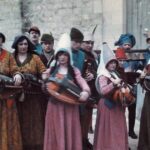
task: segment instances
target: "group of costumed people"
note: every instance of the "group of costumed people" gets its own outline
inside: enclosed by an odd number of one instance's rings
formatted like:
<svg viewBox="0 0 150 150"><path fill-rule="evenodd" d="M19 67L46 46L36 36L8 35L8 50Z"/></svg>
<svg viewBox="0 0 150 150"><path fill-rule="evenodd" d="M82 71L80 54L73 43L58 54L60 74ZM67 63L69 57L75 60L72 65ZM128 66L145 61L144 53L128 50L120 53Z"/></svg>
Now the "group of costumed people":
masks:
<svg viewBox="0 0 150 150"><path fill-rule="evenodd" d="M3 150L93 150L129 150L128 135L134 139L138 138L134 131L136 105L135 78L139 78L142 86L145 76L150 74L149 60L146 64L137 62L128 61L129 57L126 53L126 50L130 50L135 44L135 39L133 35L129 34L123 34L115 44L118 47L115 54L108 46L107 43L103 43L103 48L99 57L95 53L92 49L94 44L93 35L91 34L83 35L78 29L72 28L70 34L64 33L59 40L55 50L53 49L54 39L52 35L48 34L44 34L41 39L41 44L34 42L37 40L30 41L40 35L40 30L36 27L29 28L29 34L31 34L31 39L26 35L22 35L16 36L12 45L14 52L11 54L2 47L5 40L4 34L0 32L0 74L5 76L1 79L0 104L0 149ZM149 111L149 91L146 91L141 117L141 121L138 148L138 150L150 150ZM91 126L93 108L96 104L97 114L93 147L88 140L88 133ZM127 131L125 112L127 106L129 110L129 131ZM71 85L76 89L80 92L76 94L70 92L69 85ZM7 77L13 80L10 87L6 81ZM143 70L139 73L135 73L139 68ZM13 88L13 93L9 93ZM51 47L51 51L47 50Z"/></svg>

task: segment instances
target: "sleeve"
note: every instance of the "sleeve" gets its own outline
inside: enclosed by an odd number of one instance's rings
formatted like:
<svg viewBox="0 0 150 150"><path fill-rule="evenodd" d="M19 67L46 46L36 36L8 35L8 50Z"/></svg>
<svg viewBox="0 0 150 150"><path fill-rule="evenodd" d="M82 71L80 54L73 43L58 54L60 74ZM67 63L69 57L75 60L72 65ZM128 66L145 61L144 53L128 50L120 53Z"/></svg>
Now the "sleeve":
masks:
<svg viewBox="0 0 150 150"><path fill-rule="evenodd" d="M83 91L87 91L89 94L90 96L91 94L91 92L89 87L87 83L83 77L82 77L80 72L79 69L78 69L74 67L75 77L76 80L79 86L80 86Z"/></svg>
<svg viewBox="0 0 150 150"><path fill-rule="evenodd" d="M39 56L35 56L37 68L39 74L42 74L46 69L45 65L44 65Z"/></svg>
<svg viewBox="0 0 150 150"><path fill-rule="evenodd" d="M111 81L108 85L108 78L104 76L100 76L98 81L100 86L99 87L102 95L106 95L112 93L115 88L115 87Z"/></svg>

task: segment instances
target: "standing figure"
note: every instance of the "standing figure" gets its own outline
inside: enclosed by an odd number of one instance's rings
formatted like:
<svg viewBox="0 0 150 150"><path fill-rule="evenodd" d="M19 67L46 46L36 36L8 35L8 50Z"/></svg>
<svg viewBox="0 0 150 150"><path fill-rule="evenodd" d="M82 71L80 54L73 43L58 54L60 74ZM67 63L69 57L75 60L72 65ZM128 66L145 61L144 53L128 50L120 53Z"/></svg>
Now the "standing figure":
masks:
<svg viewBox="0 0 150 150"><path fill-rule="evenodd" d="M126 123L125 114L125 109L121 104L121 103L114 101L113 96L114 93L119 86L120 86L121 80L118 75L116 71L118 65L118 61L117 61L113 52L109 48L105 43L104 46L101 56L101 58L97 73L98 75L97 79L96 80L96 86L99 93L101 97L99 101L97 109L98 109L97 116L95 132L94 141L94 150L106 150L104 149L111 150L128 150L128 140Z"/></svg>
<svg viewBox="0 0 150 150"><path fill-rule="evenodd" d="M3 89L1 89L0 96L0 150L22 150L22 139L21 135L19 122L18 118L18 114L14 97L11 97L7 99L3 98ZM11 71L11 66L12 64L10 63L12 58L11 54L3 48L3 44L5 41L5 37L3 33L0 33L0 74L8 76L10 76L12 72ZM1 86L1 88L3 88L2 85ZM2 84L2 82L0 83L1 84Z"/></svg>
<svg viewBox="0 0 150 150"><path fill-rule="evenodd" d="M43 49L41 54L40 57L46 68L50 68L49 67L51 63L54 58L54 47L53 49L54 45L54 39L52 35L53 34L43 34L41 38L41 42L42 46Z"/></svg>
<svg viewBox="0 0 150 150"><path fill-rule="evenodd" d="M84 37L81 31L75 28L72 28L70 33L71 41L71 49L72 53L73 65L79 69L82 75L83 75L83 69L84 65L85 55L83 51L81 51L81 44L83 40Z"/></svg>
<svg viewBox="0 0 150 150"><path fill-rule="evenodd" d="M43 146L44 132L44 126L46 109L44 99L43 101L43 96L42 92L36 94L32 93L32 88L31 91L27 92L25 91L24 95L25 93L24 99L19 99L17 102L17 106L19 117L20 124L21 128L23 147L23 150L42 150ZM45 67L41 60L39 56L33 54L34 46L26 36L22 35L16 37L12 45L12 48L15 49L14 54L13 64L12 68L14 73L14 77L16 81L16 84L19 85L25 80L25 73L30 74L37 78L41 76L42 72L45 71Z"/></svg>
<svg viewBox="0 0 150 150"><path fill-rule="evenodd" d="M97 56L95 52L93 51L94 41L93 35L89 33L85 34L84 33L84 38L82 43L81 46L82 50L85 54L85 57L83 69L83 76L87 82L89 86L91 91L91 95L95 100L99 97L95 86L95 82L97 71L97 66L98 68L97 61ZM90 149L92 149L92 144L89 142L88 137L88 131L91 130L92 132L92 118L93 108L93 104L87 104L84 108L83 114L81 120L82 129L83 143L84 144L83 146L85 150Z"/></svg>
<svg viewBox="0 0 150 150"><path fill-rule="evenodd" d="M139 139L138 146L138 150L149 150L150 148L150 108L149 110L150 106L150 91L146 89L146 90L143 106L141 115L140 126ZM146 75L147 76L149 77L150 75L150 61L148 61L148 63L143 72L141 78L142 76L142 81ZM149 87L147 88L150 88L149 86L150 84L146 85ZM150 82L150 80L147 81Z"/></svg>
<svg viewBox="0 0 150 150"><path fill-rule="evenodd" d="M38 27L34 26L33 26L28 30L30 31L28 31L31 42L34 44L35 48L34 49L36 53L37 51L37 54L41 54L42 52L42 47L40 43L39 44L39 40L41 33Z"/></svg>
<svg viewBox="0 0 150 150"><path fill-rule="evenodd" d="M118 58L118 54L121 53L125 53L126 50L131 50L131 48L135 45L136 41L134 36L131 34L122 34L117 42L114 43L116 44L114 45L119 46L116 51L116 58ZM131 138L136 139L137 139L137 136L134 131L135 122L136 112L136 103L131 104L133 105L128 106L128 110L129 112L128 116L129 128L129 133L128 133ZM122 65L124 69L125 72L133 72L137 71L140 65L137 61L124 61L123 65ZM135 54L131 53L132 54L126 54L126 58L128 59L132 59L132 57L135 57ZM134 82L133 84L132 82L132 78L130 81L126 81L130 83L131 81L133 87ZM136 90L137 86L134 86L136 92ZM134 81L134 76L133 79Z"/></svg>
<svg viewBox="0 0 150 150"><path fill-rule="evenodd" d="M77 105L73 105L58 101L55 97L50 97L48 104L46 118L45 136L44 141L44 150L82 150L82 139L80 122L79 113L79 106ZM68 80L72 80L73 82L78 84L81 88L80 98L78 98L82 101L86 101L90 94L90 90L86 82L81 76L80 71L72 65L71 55L70 50L71 52L71 43L70 38L68 34L63 34L58 43L58 46L55 53L55 65L49 69L50 71L50 77L54 77L59 79L59 77L64 78L64 77L68 79Z"/></svg>

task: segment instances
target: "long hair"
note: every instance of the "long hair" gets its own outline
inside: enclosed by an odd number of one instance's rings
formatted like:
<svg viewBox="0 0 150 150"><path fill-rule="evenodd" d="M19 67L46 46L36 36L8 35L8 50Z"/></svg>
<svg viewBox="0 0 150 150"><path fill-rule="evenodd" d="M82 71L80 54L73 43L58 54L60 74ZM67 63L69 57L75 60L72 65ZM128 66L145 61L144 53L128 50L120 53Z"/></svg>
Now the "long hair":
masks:
<svg viewBox="0 0 150 150"><path fill-rule="evenodd" d="M16 41L14 48L15 47L14 55L15 57L16 58L18 54L18 43L24 41L22 40L27 40L28 46L28 48L27 53L30 54L34 54L34 49L32 48L34 48L32 44L26 36L19 36L21 37L17 39L19 40Z"/></svg>
<svg viewBox="0 0 150 150"><path fill-rule="evenodd" d="M68 74L70 74L73 79L75 83L77 83L75 77L75 73L73 68L70 62L72 62L70 60L70 56L68 52L64 51L60 51L56 54L55 58L56 60L55 64L51 69L50 75L51 74L56 70L58 66L57 61L58 63L58 57L61 55L65 54L68 58Z"/></svg>

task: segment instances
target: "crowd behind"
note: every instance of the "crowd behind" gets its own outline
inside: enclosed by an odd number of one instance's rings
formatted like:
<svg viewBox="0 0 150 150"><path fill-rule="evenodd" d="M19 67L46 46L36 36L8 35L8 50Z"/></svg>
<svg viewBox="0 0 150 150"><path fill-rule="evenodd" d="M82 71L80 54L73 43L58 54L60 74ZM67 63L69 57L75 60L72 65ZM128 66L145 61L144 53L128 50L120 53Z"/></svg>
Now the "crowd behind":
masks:
<svg viewBox="0 0 150 150"><path fill-rule="evenodd" d="M138 85L142 90L144 80L150 73L150 55L149 46L143 54L144 60L132 60L133 53L126 53L126 51L131 51L136 43L135 36L129 33L121 35L118 40L113 42L117 48L115 52L109 48L107 42L103 43L103 48L100 53L96 53L93 49L94 43L94 35L91 33L84 34L79 30L73 27L70 32L62 34L55 49L54 48L54 38L52 33L45 33L41 35L40 28L33 26L28 30L28 34L22 34L15 37L12 46L15 52L11 53L3 48L6 38L4 34L0 32L0 75L4 75L13 79L13 87L19 87L25 84L25 88L17 93L5 97L5 90L8 86L1 86L7 84L0 80L1 87L0 92L0 150L126 150L130 149L128 142L128 136L134 139L139 138L137 149L140 150L150 150L150 113L149 104L150 93L148 90L143 94L137 91ZM52 86L50 81L53 79L61 80L66 79L73 82L80 90L78 102L74 103L70 103L64 102L63 95L63 90L54 91L54 95L49 92ZM140 120L140 128L139 137L134 131L136 112L136 103L139 96L142 102L144 99ZM41 81L40 91L36 86L31 86L26 83L26 74L30 74L31 79L35 78ZM97 109L96 123L94 132L92 126L92 116L94 107ZM90 143L88 135L89 132L94 134L94 143ZM128 109L128 130L125 115L126 109ZM150 37L147 35L146 43L150 43Z"/></svg>

